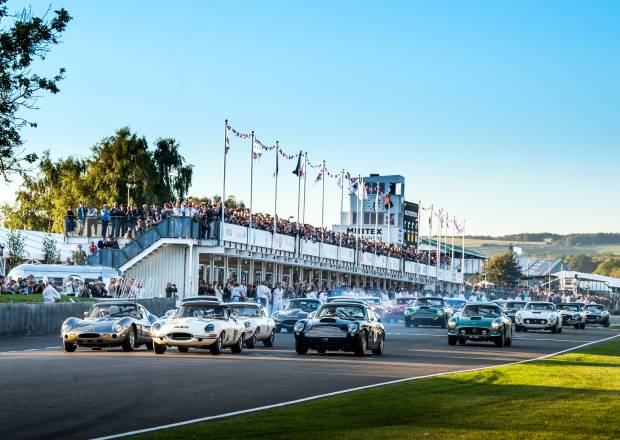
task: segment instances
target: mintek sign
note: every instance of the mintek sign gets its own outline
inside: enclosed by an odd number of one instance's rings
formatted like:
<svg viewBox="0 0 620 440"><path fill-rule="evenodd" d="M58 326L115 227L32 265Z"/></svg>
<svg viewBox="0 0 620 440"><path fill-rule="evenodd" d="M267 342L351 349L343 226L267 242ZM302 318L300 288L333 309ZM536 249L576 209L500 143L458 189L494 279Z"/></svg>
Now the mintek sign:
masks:
<svg viewBox="0 0 620 440"><path fill-rule="evenodd" d="M382 235L383 231L382 229L368 228L362 228L359 230L361 234L366 235L374 235L376 230L376 235ZM350 227L346 229L346 233L351 234L355 234L358 232L358 228L352 227Z"/></svg>

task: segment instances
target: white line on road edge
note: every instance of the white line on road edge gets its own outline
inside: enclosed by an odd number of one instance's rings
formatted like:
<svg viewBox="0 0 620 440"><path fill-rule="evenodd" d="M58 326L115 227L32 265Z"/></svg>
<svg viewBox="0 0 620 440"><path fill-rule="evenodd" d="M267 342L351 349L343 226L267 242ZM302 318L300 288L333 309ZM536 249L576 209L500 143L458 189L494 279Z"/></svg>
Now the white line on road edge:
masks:
<svg viewBox="0 0 620 440"><path fill-rule="evenodd" d="M211 416L205 417L148 428L137 430L96 438L92 440L105 440L114 439L142 434L210 421L221 419L287 406L358 391L422 379L462 373L478 371L527 363L544 359L562 354L582 348L591 345L620 337L620 333L613 336L599 340L593 341L577 346L535 358L517 361L499 365L480 367L476 368L411 377L357 387L283 402Z"/></svg>

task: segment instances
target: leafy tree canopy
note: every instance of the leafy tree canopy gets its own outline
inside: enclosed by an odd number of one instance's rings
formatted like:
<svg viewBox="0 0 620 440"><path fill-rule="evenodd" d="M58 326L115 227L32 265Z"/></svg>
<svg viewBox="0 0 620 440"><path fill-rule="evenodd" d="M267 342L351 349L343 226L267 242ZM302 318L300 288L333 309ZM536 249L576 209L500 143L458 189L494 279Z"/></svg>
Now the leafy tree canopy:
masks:
<svg viewBox="0 0 620 440"><path fill-rule="evenodd" d="M499 286L506 287L512 287L516 286L521 278L522 273L515 256L511 253L503 253L491 257L487 262L485 267L487 276L487 280Z"/></svg>

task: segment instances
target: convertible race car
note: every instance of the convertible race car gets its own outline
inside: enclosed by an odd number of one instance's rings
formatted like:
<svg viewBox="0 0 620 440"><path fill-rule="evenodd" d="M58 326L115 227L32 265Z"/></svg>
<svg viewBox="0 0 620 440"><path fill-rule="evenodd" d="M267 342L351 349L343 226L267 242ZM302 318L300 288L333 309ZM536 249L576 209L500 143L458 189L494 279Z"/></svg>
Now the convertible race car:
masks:
<svg viewBox="0 0 620 440"><path fill-rule="evenodd" d="M610 323L610 315L603 305L597 304L588 304L584 307L586 315L586 322L589 324L596 324L606 326L604 327L609 327Z"/></svg>
<svg viewBox="0 0 620 440"><path fill-rule="evenodd" d="M562 333L562 317L561 313L557 311L554 304L550 302L528 302L523 309L517 312L515 316L516 322L515 328L517 332L521 331L526 332L529 330L549 330L553 333Z"/></svg>
<svg viewBox="0 0 620 440"><path fill-rule="evenodd" d="M298 355L305 355L310 348L322 354L329 350L353 351L356 356L364 356L369 347L374 355L381 355L384 349L385 335L385 330L378 317L367 304L353 301L349 302L339 301L322 305L317 311L313 318L301 320L296 323L294 328L295 340L295 349Z"/></svg>
<svg viewBox="0 0 620 440"><path fill-rule="evenodd" d="M562 326L572 326L576 329L585 329L586 325L586 314L584 310L584 305L581 303L561 303L556 305L556 309L561 313L562 317Z"/></svg>
<svg viewBox="0 0 620 440"><path fill-rule="evenodd" d="M152 349L152 343L150 333L151 325L158 319L143 306L131 301L119 301L115 300L94 304L84 315L84 319L72 317L66 319L61 326L61 336L65 352L74 352L78 346L88 347L98 351L105 347L121 346L124 351L132 351L145 343L148 349Z"/></svg>
<svg viewBox="0 0 620 440"><path fill-rule="evenodd" d="M156 322L151 329L151 335L153 339L153 350L158 354L164 354L167 347L176 347L181 352L186 352L191 348L198 348L209 349L211 354L219 355L224 347L230 347L233 353L241 353L245 340L245 326L236 318L228 305L211 301L193 301L180 304L175 314L164 323Z"/></svg>
<svg viewBox="0 0 620 440"><path fill-rule="evenodd" d="M512 346L512 322L504 315L503 310L498 304L491 303L466 304L459 314L451 318L448 323L448 345L465 344L467 340L474 341L490 341L495 343L499 347Z"/></svg>
<svg viewBox="0 0 620 440"><path fill-rule="evenodd" d="M291 299L282 311L276 312L272 315L276 325L276 332L279 332L284 329L288 332L292 332L295 324L299 320L307 318L309 314L316 311L322 303L321 300L317 299L295 298L296 299Z"/></svg>
<svg viewBox="0 0 620 440"><path fill-rule="evenodd" d="M237 302L227 304L232 310L235 316L238 320L242 321L245 328L245 344L247 348L253 349L258 341L262 341L265 347L271 347L273 346L276 329L276 325L273 319L269 316L265 307L259 304L250 302Z"/></svg>
<svg viewBox="0 0 620 440"><path fill-rule="evenodd" d="M414 303L409 305L405 311L405 323L406 327L425 325L438 326L445 328L453 312L444 299L440 297L425 297L416 299Z"/></svg>

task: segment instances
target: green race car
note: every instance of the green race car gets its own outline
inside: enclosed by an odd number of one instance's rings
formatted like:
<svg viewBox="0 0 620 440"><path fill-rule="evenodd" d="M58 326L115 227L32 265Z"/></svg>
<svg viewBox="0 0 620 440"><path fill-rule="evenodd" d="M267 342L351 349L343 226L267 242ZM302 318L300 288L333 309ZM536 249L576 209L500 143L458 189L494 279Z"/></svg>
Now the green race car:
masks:
<svg viewBox="0 0 620 440"><path fill-rule="evenodd" d="M407 307L404 313L406 327L416 327L420 325L439 326L445 328L453 312L446 300L440 297L422 297L417 299Z"/></svg>
<svg viewBox="0 0 620 440"><path fill-rule="evenodd" d="M492 303L475 303L465 305L460 314L451 318L448 322L448 345L465 344L467 340L474 341L486 341L493 342L499 347L510 346L512 342L513 329L511 320L506 317L499 305Z"/></svg>

